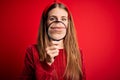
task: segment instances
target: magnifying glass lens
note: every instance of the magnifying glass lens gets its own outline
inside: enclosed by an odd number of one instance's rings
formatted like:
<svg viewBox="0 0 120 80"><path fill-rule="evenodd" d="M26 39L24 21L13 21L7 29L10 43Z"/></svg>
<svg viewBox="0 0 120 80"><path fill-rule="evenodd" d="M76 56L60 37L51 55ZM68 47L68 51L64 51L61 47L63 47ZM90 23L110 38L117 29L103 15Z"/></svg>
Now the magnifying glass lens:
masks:
<svg viewBox="0 0 120 80"><path fill-rule="evenodd" d="M55 41L58 41L63 39L66 35L66 26L63 22L59 21L56 21L52 22L50 25L49 23L48 29L47 33L48 31L48 34L49 38Z"/></svg>

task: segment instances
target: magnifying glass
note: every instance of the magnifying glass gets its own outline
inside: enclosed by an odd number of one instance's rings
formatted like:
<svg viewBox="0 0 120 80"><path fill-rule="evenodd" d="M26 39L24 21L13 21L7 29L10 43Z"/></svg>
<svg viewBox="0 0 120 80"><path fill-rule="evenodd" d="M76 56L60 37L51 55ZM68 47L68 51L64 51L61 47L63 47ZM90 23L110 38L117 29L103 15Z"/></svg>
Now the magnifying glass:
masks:
<svg viewBox="0 0 120 80"><path fill-rule="evenodd" d="M65 38L67 32L67 28L65 24L61 21L55 21L51 23L48 25L47 33L49 38L53 40L54 41L59 41Z"/></svg>

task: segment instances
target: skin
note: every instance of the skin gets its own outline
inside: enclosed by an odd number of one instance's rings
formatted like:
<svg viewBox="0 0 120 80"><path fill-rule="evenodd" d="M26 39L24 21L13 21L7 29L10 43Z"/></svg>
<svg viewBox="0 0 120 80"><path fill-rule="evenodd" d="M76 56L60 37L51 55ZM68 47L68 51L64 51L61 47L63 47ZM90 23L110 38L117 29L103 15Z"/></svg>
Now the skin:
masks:
<svg viewBox="0 0 120 80"><path fill-rule="evenodd" d="M62 21L67 27L68 23L68 13L63 9L57 7L57 8L52 9L48 14L47 24L49 25L51 22L56 21ZM51 43L48 47L47 45L46 52L50 57L51 58L51 62L47 62L50 66L54 61L55 57L59 55L59 49L63 49L64 48L63 44L63 40L57 41L55 41L51 40ZM55 24L55 26L60 27L58 26L62 26L59 24ZM53 34L54 36L58 36L58 34Z"/></svg>

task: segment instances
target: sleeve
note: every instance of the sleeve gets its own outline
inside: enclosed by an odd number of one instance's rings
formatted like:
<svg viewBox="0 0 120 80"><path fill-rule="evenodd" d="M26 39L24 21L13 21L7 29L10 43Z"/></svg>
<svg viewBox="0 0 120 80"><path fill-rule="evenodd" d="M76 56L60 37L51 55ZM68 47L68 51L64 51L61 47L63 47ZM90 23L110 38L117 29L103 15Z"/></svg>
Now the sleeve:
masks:
<svg viewBox="0 0 120 80"><path fill-rule="evenodd" d="M82 80L86 80L86 76L85 65L83 57L83 53L81 49L80 50L81 56L82 66L83 76Z"/></svg>
<svg viewBox="0 0 120 80"><path fill-rule="evenodd" d="M36 61L37 63L36 59L39 59L38 54L35 54L33 50L33 47L30 47L26 49L26 53L25 57L23 70L21 76L20 75L20 80L55 80L54 71L54 67L53 66L49 66L46 62L40 62L39 66L39 69L37 69L38 67L36 67Z"/></svg>
<svg viewBox="0 0 120 80"><path fill-rule="evenodd" d="M32 49L31 48L27 48L25 53L27 54L25 54L24 65L23 70L21 76L20 75L20 80L34 80L35 78L35 67L32 53Z"/></svg>

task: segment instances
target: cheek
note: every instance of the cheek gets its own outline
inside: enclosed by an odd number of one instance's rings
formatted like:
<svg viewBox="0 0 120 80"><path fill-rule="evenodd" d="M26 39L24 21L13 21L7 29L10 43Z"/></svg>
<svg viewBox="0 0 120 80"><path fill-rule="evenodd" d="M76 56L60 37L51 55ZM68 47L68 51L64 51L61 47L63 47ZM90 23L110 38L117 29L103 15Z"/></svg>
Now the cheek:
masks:
<svg viewBox="0 0 120 80"><path fill-rule="evenodd" d="M48 20L47 22L47 26L52 22Z"/></svg>
<svg viewBox="0 0 120 80"><path fill-rule="evenodd" d="M47 26L48 25L54 21L52 21L48 20L47 22Z"/></svg>
<svg viewBox="0 0 120 80"><path fill-rule="evenodd" d="M69 24L69 23L67 21L65 24L67 28Z"/></svg>

